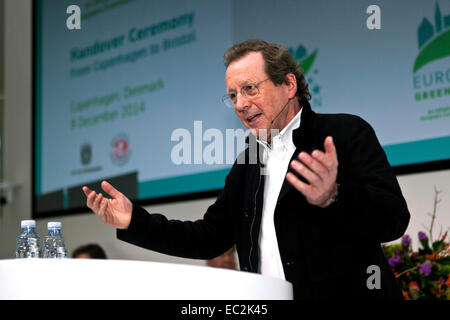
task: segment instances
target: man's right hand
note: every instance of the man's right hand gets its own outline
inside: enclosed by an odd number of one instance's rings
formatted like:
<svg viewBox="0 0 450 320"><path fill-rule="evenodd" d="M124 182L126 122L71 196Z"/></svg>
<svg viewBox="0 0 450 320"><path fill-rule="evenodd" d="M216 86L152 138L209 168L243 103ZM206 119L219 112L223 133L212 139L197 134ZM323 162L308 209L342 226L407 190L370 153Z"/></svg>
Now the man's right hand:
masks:
<svg viewBox="0 0 450 320"><path fill-rule="evenodd" d="M119 229L127 229L131 220L133 206L130 200L105 180L101 184L102 189L109 195L113 198L112 199L104 198L102 193L97 193L85 186L82 189L87 197L87 207L89 208L101 218L103 222Z"/></svg>

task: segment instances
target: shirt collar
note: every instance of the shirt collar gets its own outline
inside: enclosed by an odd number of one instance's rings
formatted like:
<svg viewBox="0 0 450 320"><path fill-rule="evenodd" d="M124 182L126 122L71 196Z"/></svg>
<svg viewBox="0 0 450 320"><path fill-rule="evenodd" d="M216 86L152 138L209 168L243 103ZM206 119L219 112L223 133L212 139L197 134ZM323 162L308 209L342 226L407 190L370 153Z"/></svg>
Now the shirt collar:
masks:
<svg viewBox="0 0 450 320"><path fill-rule="evenodd" d="M292 136L294 130L300 127L301 114L303 109L302 107L294 117L277 135L272 138L272 149L267 142L259 139L256 139L259 144L263 146L267 150L272 150L275 145L281 144L281 146L287 149L291 147L295 147Z"/></svg>

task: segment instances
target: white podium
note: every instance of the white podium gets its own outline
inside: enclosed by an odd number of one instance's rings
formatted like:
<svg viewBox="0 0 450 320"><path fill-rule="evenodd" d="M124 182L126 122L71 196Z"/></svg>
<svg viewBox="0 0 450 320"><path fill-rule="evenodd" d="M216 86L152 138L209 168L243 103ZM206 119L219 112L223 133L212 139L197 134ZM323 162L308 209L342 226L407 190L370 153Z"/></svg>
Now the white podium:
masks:
<svg viewBox="0 0 450 320"><path fill-rule="evenodd" d="M244 272L201 266L122 260L64 259L15 259L13 260L0 260L0 299L4 300L15 299L90 300L94 299L103 300L216 300L291 300L293 296L291 283L275 278Z"/></svg>

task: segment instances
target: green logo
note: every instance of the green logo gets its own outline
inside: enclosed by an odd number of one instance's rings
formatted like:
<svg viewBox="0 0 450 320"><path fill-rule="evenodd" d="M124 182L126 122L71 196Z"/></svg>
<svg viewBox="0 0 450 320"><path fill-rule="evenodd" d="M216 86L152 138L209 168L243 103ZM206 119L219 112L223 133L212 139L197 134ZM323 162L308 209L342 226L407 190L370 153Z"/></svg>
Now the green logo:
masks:
<svg viewBox="0 0 450 320"><path fill-rule="evenodd" d="M414 93L414 102L421 103L426 110L420 117L420 121L432 121L450 117L450 107L448 103L450 95L450 69L448 65L450 54L450 14L443 16L438 1L436 1L434 11L434 19L423 18L417 30L417 35L419 52L414 62L412 78L412 82Z"/></svg>
<svg viewBox="0 0 450 320"><path fill-rule="evenodd" d="M307 49L301 44L296 47L296 49L292 48L288 48L288 49L292 56L296 59L303 71L305 77L307 81L312 95L312 99L311 103L312 107L322 107L321 86L317 83L318 69L314 67L314 63L316 59L318 53L318 49L314 50L312 53L308 53Z"/></svg>
<svg viewBox="0 0 450 320"><path fill-rule="evenodd" d="M423 19L417 31L418 43L420 51L415 61L413 68L413 73L415 73L430 62L450 56L450 15L442 16L438 1L436 4L434 19L434 25L426 18Z"/></svg>

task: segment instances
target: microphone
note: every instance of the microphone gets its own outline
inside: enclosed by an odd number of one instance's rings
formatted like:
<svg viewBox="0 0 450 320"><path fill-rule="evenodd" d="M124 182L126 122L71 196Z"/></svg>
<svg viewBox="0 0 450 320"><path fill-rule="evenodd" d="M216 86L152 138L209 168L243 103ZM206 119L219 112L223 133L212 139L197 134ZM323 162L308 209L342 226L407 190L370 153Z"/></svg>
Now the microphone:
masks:
<svg viewBox="0 0 450 320"><path fill-rule="evenodd" d="M266 141L270 144L271 144L272 134L272 130L273 130L272 126L274 121L278 118L285 109L291 100L295 98L288 98L288 101L286 103L278 113L271 121L269 126L270 134L270 141ZM267 140L269 140L268 138Z"/></svg>
<svg viewBox="0 0 450 320"><path fill-rule="evenodd" d="M270 124L269 126L271 127L273 123L279 116L284 110L289 103L293 98L288 98L288 101L287 102L276 116L272 119Z"/></svg>

